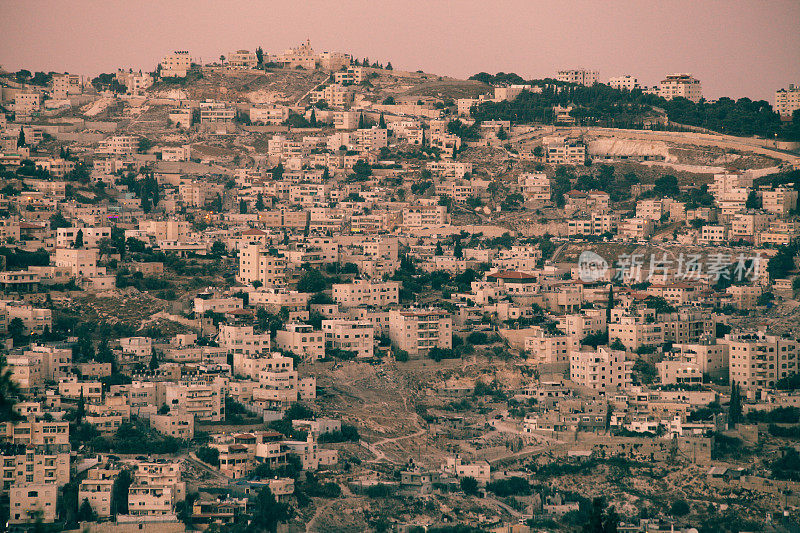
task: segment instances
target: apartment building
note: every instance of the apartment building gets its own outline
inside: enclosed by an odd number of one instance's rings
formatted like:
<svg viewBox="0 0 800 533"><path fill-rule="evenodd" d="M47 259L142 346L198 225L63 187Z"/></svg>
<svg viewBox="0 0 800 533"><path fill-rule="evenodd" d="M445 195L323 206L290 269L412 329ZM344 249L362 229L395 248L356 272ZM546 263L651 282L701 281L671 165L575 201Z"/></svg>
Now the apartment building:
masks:
<svg viewBox="0 0 800 533"><path fill-rule="evenodd" d="M441 309L420 310L412 309L410 310L390 310L389 315L389 334L393 345L415 357L424 356L433 347L452 349L452 316L447 312Z"/></svg>
<svg viewBox="0 0 800 533"><path fill-rule="evenodd" d="M491 480L491 469L490 464L486 461L478 461L472 462L464 460L459 456L445 458L447 459L442 465L442 472L452 475L458 478L471 477L478 481L482 486Z"/></svg>
<svg viewBox="0 0 800 533"><path fill-rule="evenodd" d="M228 53L225 63L227 67L235 69L252 69L256 67L258 63L256 54L247 50L236 50Z"/></svg>
<svg viewBox="0 0 800 533"><path fill-rule="evenodd" d="M279 348L283 350L288 351L310 361L314 361L325 356L325 345L324 336L321 331L314 331L313 326L306 324L293 323L285 325L285 329L276 331L276 343Z"/></svg>
<svg viewBox="0 0 800 533"><path fill-rule="evenodd" d="M38 112L41 106L42 100L42 95L37 92L29 92L26 91L22 92L18 92L14 97L13 111L20 116L28 116Z"/></svg>
<svg viewBox="0 0 800 533"><path fill-rule="evenodd" d="M340 319L334 319L332 320L323 320L321 328L324 336L325 347L347 351L354 352L358 358L373 358L375 341L374 336L374 327L372 323L367 321L363 321Z"/></svg>
<svg viewBox="0 0 800 533"><path fill-rule="evenodd" d="M333 284L332 289L332 295L334 300L342 307L347 308L361 306L369 306L379 308L385 308L399 303L399 292L400 282L388 281L384 282L369 280L355 280L351 283Z"/></svg>
<svg viewBox="0 0 800 533"><path fill-rule="evenodd" d="M117 156L129 156L134 154L138 149L138 138L130 135L116 135L100 141L99 146L96 153L100 155Z"/></svg>
<svg viewBox="0 0 800 533"><path fill-rule="evenodd" d="M45 445L21 445L4 446L0 459L3 463L2 482L2 491L7 492L15 485L33 484L46 485L54 485L59 488L70 482L70 453L67 445L50 447Z"/></svg>
<svg viewBox="0 0 800 533"><path fill-rule="evenodd" d="M300 395L300 382L297 371L293 368L293 359L276 353L267 358L262 358L259 362L259 370L255 376L258 380L258 386L253 388L252 392L253 404L258 407L266 409L281 409L296 401Z"/></svg>
<svg viewBox="0 0 800 533"><path fill-rule="evenodd" d="M67 99L71 96L80 95L83 91L83 79L81 75L68 74L54 74L51 79L52 89L52 98L58 100L63 100Z"/></svg>
<svg viewBox="0 0 800 533"><path fill-rule="evenodd" d="M369 128L357 129L353 134L356 149L360 151L365 150L377 150L388 145L387 129L376 126Z"/></svg>
<svg viewBox="0 0 800 533"><path fill-rule="evenodd" d="M10 490L9 524L20 524L33 523L39 521L43 523L52 523L56 519L58 487L52 484L23 483L14 485Z"/></svg>
<svg viewBox="0 0 800 533"><path fill-rule="evenodd" d="M70 227L68 228L58 228L56 236L56 248L73 248L79 231L80 231L83 238L83 247L88 248L96 248L101 239L110 239L111 235L111 227Z"/></svg>
<svg viewBox="0 0 800 533"><path fill-rule="evenodd" d="M355 111L336 111L333 115L334 129L344 129L348 130L357 128L361 114Z"/></svg>
<svg viewBox="0 0 800 533"><path fill-rule="evenodd" d="M677 97L682 97L696 103L702 99L702 89L700 81L694 78L691 74L685 73L667 75L659 84L658 89L658 95L666 100L670 100Z"/></svg>
<svg viewBox="0 0 800 533"><path fill-rule="evenodd" d="M576 139L560 138L543 138L543 145L547 163L553 165L582 165L586 160L586 146L580 141Z"/></svg>
<svg viewBox="0 0 800 533"><path fill-rule="evenodd" d="M602 309L585 309L577 313L564 315L558 318L558 328L566 334L570 342L569 347L573 350L578 350L580 347L580 341L589 335L599 334L606 331L606 311Z"/></svg>
<svg viewBox="0 0 800 533"><path fill-rule="evenodd" d="M533 335L525 338L524 350L527 354L529 362L534 362L538 364L568 364L570 344L568 337L560 334L551 334L540 329Z"/></svg>
<svg viewBox="0 0 800 533"><path fill-rule="evenodd" d="M611 87L619 90L623 90L632 91L635 89L642 89L638 79L634 76L630 75L621 75L623 76L614 77L610 78L608 84Z"/></svg>
<svg viewBox="0 0 800 533"><path fill-rule="evenodd" d="M146 91L154 82L153 77L148 73L144 73L140 70L139 72L118 70L115 75L116 81L127 89L128 94L135 96L144 96Z"/></svg>
<svg viewBox="0 0 800 533"><path fill-rule="evenodd" d="M174 51L173 53L164 57L160 63L160 71L159 73L162 78L171 77L185 77L190 69L192 61L188 51Z"/></svg>
<svg viewBox="0 0 800 533"><path fill-rule="evenodd" d="M228 354L233 354L235 362L238 355L248 356L264 354L269 352L270 344L270 332L256 333L252 325L242 325L222 324L219 328L218 343L226 350Z"/></svg>
<svg viewBox="0 0 800 533"><path fill-rule="evenodd" d="M551 180L543 173L523 173L518 178L518 184L526 201L538 200L543 201L549 201L551 198Z"/></svg>
<svg viewBox="0 0 800 533"><path fill-rule="evenodd" d="M46 328L52 332L52 311L49 309L37 308L19 301L0 300L0 330L7 332L9 324L18 317L22 322L24 327L24 333L29 335L34 334L40 335L44 334Z"/></svg>
<svg viewBox="0 0 800 533"><path fill-rule="evenodd" d="M194 436L195 417L189 413L169 413L165 414L154 414L150 416L149 421L152 428L162 434L185 440L191 440Z"/></svg>
<svg viewBox="0 0 800 533"><path fill-rule="evenodd" d="M171 411L192 415L197 420L218 422L225 419L225 398L226 394L224 386L219 383L212 383L186 381L175 383L167 383L165 387L165 400Z"/></svg>
<svg viewBox="0 0 800 533"><path fill-rule="evenodd" d="M618 233L620 222L620 215L617 213L592 213L589 218L580 218L582 219L570 218L568 221L568 236L593 235L600 235Z"/></svg>
<svg viewBox="0 0 800 533"><path fill-rule="evenodd" d="M672 353L674 358L690 361L696 365L702 374L707 374L715 378L721 377L728 373L728 345L714 342L711 337L702 338L700 343L676 343L672 345Z"/></svg>
<svg viewBox="0 0 800 533"><path fill-rule="evenodd" d="M466 162L450 161L445 160L441 161L433 161L427 163L427 169L430 170L433 175L435 175L447 178L462 179L467 174L472 174L473 170L473 166L472 163Z"/></svg>
<svg viewBox="0 0 800 533"><path fill-rule="evenodd" d="M559 70L557 74L557 80L563 82L583 85L588 87L593 85L598 82L599 72L595 70L581 69L573 69L569 70Z"/></svg>
<svg viewBox="0 0 800 533"><path fill-rule="evenodd" d="M410 227L421 227L440 226L448 223L447 209L445 206L433 205L424 205L420 206L413 206L403 209L402 222L403 226Z"/></svg>
<svg viewBox="0 0 800 533"><path fill-rule="evenodd" d="M170 515L174 513L174 509L176 502L185 500L186 492L185 482L181 482L181 462L148 462L142 461L136 463L133 475L133 484L128 488L129 515L140 517L153 517Z"/></svg>
<svg viewBox="0 0 800 533"><path fill-rule="evenodd" d="M693 361L681 359L666 359L656 363L656 365L661 385L672 385L676 384L689 385L701 385L703 381L703 373L699 365Z"/></svg>
<svg viewBox="0 0 800 533"><path fill-rule="evenodd" d="M619 224L618 231L619 235L624 238L629 240L638 241L649 239L654 234L654 225L652 220L644 218L635 217L627 219L621 220Z"/></svg>
<svg viewBox="0 0 800 533"><path fill-rule="evenodd" d="M248 285L258 281L262 286L281 286L285 284L286 276L286 258L282 255L257 245L251 245L241 248L239 255L239 272L237 278L237 282Z"/></svg>
<svg viewBox="0 0 800 533"><path fill-rule="evenodd" d="M625 352L611 349L604 346L599 346L593 351L571 351L570 356L570 379L574 382L592 389L605 391L628 388L632 383L632 373L634 361L627 360Z"/></svg>
<svg viewBox="0 0 800 533"><path fill-rule="evenodd" d="M112 491L115 480L121 469L104 465L100 465L90 469L87 473L87 477L80 483L78 493L78 501L82 503L84 500L88 500L93 510L99 518L109 518L112 514L111 506L112 500Z"/></svg>
<svg viewBox="0 0 800 533"><path fill-rule="evenodd" d="M40 417L29 417L27 421L7 422L0 422L0 439L11 444L30 446L49 446L53 449L63 450L69 452L70 447L69 438L69 423L65 421L45 420Z"/></svg>
<svg viewBox="0 0 800 533"><path fill-rule="evenodd" d="M794 189L785 187L776 187L775 189L762 191L762 206L765 211L783 216L787 215L791 211L797 208L798 198L798 191Z"/></svg>
<svg viewBox="0 0 800 533"><path fill-rule="evenodd" d="M333 73L335 83L341 85L346 85L359 84L366 79L365 76L365 72L364 68L351 66L345 70L336 72Z"/></svg>
<svg viewBox="0 0 800 533"><path fill-rule="evenodd" d="M351 88L338 84L333 83L323 88L310 93L309 98L312 105L324 100L329 106L337 108L342 108L353 102L354 92ZM336 114L334 114L334 123L336 128L343 129L352 129L357 127L358 117L356 120L356 125L351 128L341 128L336 125Z"/></svg>
<svg viewBox="0 0 800 533"><path fill-rule="evenodd" d="M277 104L258 104L251 107L249 111L250 119L252 123L258 123L272 125L280 125L289 117L289 111L288 107Z"/></svg>
<svg viewBox="0 0 800 533"><path fill-rule="evenodd" d="M729 361L729 378L731 382L735 382L745 389L762 389L774 387L776 380L798 372L798 346L796 340L773 335L769 335L761 331L756 332L741 332L725 334L724 339L717 340L719 344L727 345Z"/></svg>
<svg viewBox="0 0 800 533"><path fill-rule="evenodd" d="M791 117L795 111L800 109L800 85L789 84L788 89L783 88L776 91L775 100L775 112L776 112L783 117Z"/></svg>
<svg viewBox="0 0 800 533"><path fill-rule="evenodd" d="M236 109L230 106L225 102L218 102L211 100L207 100L199 103L200 115L200 124L224 124L231 123L234 119L236 115Z"/></svg>
<svg viewBox="0 0 800 533"><path fill-rule="evenodd" d="M657 322L648 322L644 318L636 316L622 316L615 322L608 324L608 328L609 340L613 342L613 339L619 339L627 350L634 351L642 346L656 346L664 343L664 328L662 324Z"/></svg>

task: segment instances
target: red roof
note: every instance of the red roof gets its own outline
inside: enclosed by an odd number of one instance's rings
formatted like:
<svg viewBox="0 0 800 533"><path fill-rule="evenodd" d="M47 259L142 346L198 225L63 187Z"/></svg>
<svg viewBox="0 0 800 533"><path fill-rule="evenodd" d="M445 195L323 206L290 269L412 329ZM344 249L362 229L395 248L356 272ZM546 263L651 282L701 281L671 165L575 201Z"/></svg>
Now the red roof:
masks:
<svg viewBox="0 0 800 533"><path fill-rule="evenodd" d="M266 235L266 232L262 231L258 229L252 228L253 229L249 229L242 232L242 235Z"/></svg>

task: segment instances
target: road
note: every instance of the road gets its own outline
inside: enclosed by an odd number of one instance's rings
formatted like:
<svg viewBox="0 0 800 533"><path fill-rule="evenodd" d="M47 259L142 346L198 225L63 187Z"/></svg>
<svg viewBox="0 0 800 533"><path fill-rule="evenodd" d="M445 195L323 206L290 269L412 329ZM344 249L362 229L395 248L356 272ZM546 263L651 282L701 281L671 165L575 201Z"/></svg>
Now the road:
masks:
<svg viewBox="0 0 800 533"><path fill-rule="evenodd" d="M360 444L372 452L377 457L367 462L376 462L387 459L385 453L376 447L386 444L409 438L413 438L424 434L428 431L426 429L422 429L415 433L397 437L383 439L374 443L369 443L361 439Z"/></svg>
<svg viewBox="0 0 800 533"><path fill-rule="evenodd" d="M190 452L185 458L187 462L191 463L195 466L209 473L219 480L227 482L230 481L230 478L221 473L217 470L209 466L205 463L199 460L194 453L195 452Z"/></svg>

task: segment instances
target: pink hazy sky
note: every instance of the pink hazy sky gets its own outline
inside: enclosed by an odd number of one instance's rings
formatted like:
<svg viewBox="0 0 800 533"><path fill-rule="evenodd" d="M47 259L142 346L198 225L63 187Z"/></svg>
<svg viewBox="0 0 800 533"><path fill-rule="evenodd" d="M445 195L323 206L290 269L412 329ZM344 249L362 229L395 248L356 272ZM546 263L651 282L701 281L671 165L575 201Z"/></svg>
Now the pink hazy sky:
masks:
<svg viewBox="0 0 800 533"><path fill-rule="evenodd" d="M599 70L602 82L615 75L632 74L648 85L656 84L666 73L691 72L702 81L705 97L729 96L773 100L775 89L800 82L800 0L622 0L416 1L369 0L244 2L239 0L197 1L110 0L106 1L2 0L0 4L0 65L6 69L52 70L95 75L121 67L152 70L164 53L177 49L190 51L193 56L208 62L232 50L263 47L265 51L280 51L309 38L316 50L337 50L383 62L390 61L398 69L425 71L462 78L478 72L515 72L526 78L553 76L557 69L583 67Z"/></svg>

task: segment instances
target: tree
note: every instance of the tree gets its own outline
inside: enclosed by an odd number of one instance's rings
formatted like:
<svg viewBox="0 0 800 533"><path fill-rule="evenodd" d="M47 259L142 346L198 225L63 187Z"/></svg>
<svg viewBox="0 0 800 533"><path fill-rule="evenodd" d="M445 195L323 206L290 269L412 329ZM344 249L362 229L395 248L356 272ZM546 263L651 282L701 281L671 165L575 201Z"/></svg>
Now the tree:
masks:
<svg viewBox="0 0 800 533"><path fill-rule="evenodd" d="M50 216L50 225L51 229L55 231L60 228L67 228L71 226L70 222L66 220L66 219L60 210Z"/></svg>
<svg viewBox="0 0 800 533"><path fill-rule="evenodd" d="M78 229L73 246L73 248L78 249L79 249L83 248L84 244L84 233L83 235L82 229Z"/></svg>
<svg viewBox="0 0 800 533"><path fill-rule="evenodd" d="M466 477L461 478L459 483L462 491L466 494L471 495L477 494L478 490L478 484L477 480L473 477L469 476L464 476Z"/></svg>
<svg viewBox="0 0 800 533"><path fill-rule="evenodd" d="M736 381L732 381L731 386L731 392L729 408L729 427L733 427L740 422L742 414L742 401L740 387Z"/></svg>
<svg viewBox="0 0 800 533"><path fill-rule="evenodd" d="M364 129L365 127L365 122L363 113L360 113L359 118L357 129Z"/></svg>
<svg viewBox="0 0 800 533"><path fill-rule="evenodd" d="M316 127L317 125L317 121L314 108L313 107L311 113L310 117L309 122L312 127Z"/></svg>
<svg viewBox="0 0 800 533"><path fill-rule="evenodd" d="M385 69L388 70L393 70L393 67L391 62L387 62Z"/></svg>
<svg viewBox="0 0 800 533"><path fill-rule="evenodd" d="M13 378L13 374L12 370L8 368L6 359L4 355L0 355L0 421L7 421L15 418L15 414L12 409L14 404L12 398L18 391L18 387L17 383Z"/></svg>
<svg viewBox="0 0 800 533"><path fill-rule="evenodd" d="M97 517L90 503L85 497L78 511L77 519L81 522L91 522L95 521Z"/></svg>
<svg viewBox="0 0 800 533"><path fill-rule="evenodd" d="M670 513L673 516L683 516L688 515L690 511L689 503L682 499L678 499L673 502L671 506Z"/></svg>
<svg viewBox="0 0 800 533"><path fill-rule="evenodd" d="M247 204L245 200L241 199L239 202L239 213L242 214L246 214L247 212Z"/></svg>
<svg viewBox="0 0 800 533"><path fill-rule="evenodd" d="M153 371L157 370L159 366L159 362L156 350L152 349L151 359L150 360L149 364L149 368L152 372Z"/></svg>
<svg viewBox="0 0 800 533"><path fill-rule="evenodd" d="M10 321L7 327L8 334L15 342L23 337L26 329L24 323L21 318L16 317Z"/></svg>
<svg viewBox="0 0 800 533"><path fill-rule="evenodd" d="M220 55L219 58L220 63L224 63L226 59L227 58L223 55Z"/></svg>
<svg viewBox="0 0 800 533"><path fill-rule="evenodd" d="M589 514L588 520L583 527L583 533L617 533L617 528L619 521L619 517L613 507L605 509L606 504L604 498L594 498L592 502L592 507Z"/></svg>
<svg viewBox="0 0 800 533"><path fill-rule="evenodd" d="M501 126L497 132L496 135L499 140L506 140L508 139L508 135L504 128Z"/></svg>
<svg viewBox="0 0 800 533"><path fill-rule="evenodd" d="M257 198L255 206L256 210L260 211L264 209L266 207L265 206L262 193L258 192Z"/></svg>
<svg viewBox="0 0 800 533"><path fill-rule="evenodd" d="M257 530L275 532L279 523L286 521L291 517L291 511L287 504L277 502L269 487L265 487L257 494L255 509L252 519L252 524Z"/></svg>
<svg viewBox="0 0 800 533"><path fill-rule="evenodd" d="M26 145L26 140L24 130L21 126L17 142L17 147L25 147Z"/></svg>
<svg viewBox="0 0 800 533"><path fill-rule="evenodd" d="M758 195L755 190L751 190L746 200L745 209L758 209L761 207Z"/></svg>
<svg viewBox="0 0 800 533"><path fill-rule="evenodd" d="M117 476L112 487L112 502L111 500L112 514L115 516L119 514L129 514L128 497L128 490L133 481L131 474L127 469L123 469Z"/></svg>
<svg viewBox="0 0 800 533"><path fill-rule="evenodd" d="M455 243L454 248L454 256L460 260L463 256L463 250L460 239Z"/></svg>
<svg viewBox="0 0 800 533"><path fill-rule="evenodd" d="M378 124L379 128L384 129L388 128L387 127L383 113L381 113L379 118L379 122Z"/></svg>
<svg viewBox="0 0 800 533"><path fill-rule="evenodd" d="M85 401L82 387L81 390L78 405L76 410L76 414L75 421L76 426L80 426L82 422L85 415Z"/></svg>
<svg viewBox="0 0 800 533"><path fill-rule="evenodd" d="M264 53L262 48L260 45L256 50L255 52L258 66L263 64L263 57Z"/></svg>

